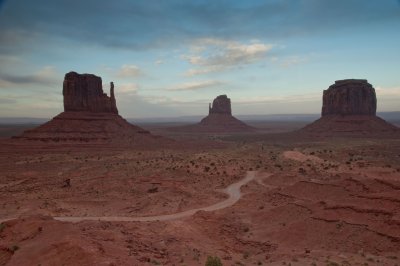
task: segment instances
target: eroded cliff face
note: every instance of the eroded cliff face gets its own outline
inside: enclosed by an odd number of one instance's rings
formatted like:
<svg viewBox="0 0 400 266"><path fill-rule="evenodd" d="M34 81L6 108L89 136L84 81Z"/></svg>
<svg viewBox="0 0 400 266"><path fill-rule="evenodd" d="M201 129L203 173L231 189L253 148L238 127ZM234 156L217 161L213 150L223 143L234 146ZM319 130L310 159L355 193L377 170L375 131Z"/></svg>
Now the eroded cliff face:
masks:
<svg viewBox="0 0 400 266"><path fill-rule="evenodd" d="M223 114L230 115L232 114L231 109L231 103L230 98L227 97L227 95L220 95L214 99L212 105L210 103L209 110L209 114Z"/></svg>
<svg viewBox="0 0 400 266"><path fill-rule="evenodd" d="M367 82L367 80L353 79L349 79L345 80L338 80L326 90L323 93L323 97L322 116L333 115L368 115L375 116L376 114L377 101L375 91L372 85Z"/></svg>
<svg viewBox="0 0 400 266"><path fill-rule="evenodd" d="M116 102L114 94L114 85L112 82L110 88L110 97L106 95L103 91L101 78L92 74L79 74L75 72L70 72L65 75L63 85L64 107L64 111L77 111L98 112L113 113L118 114L118 110L116 106Z"/></svg>

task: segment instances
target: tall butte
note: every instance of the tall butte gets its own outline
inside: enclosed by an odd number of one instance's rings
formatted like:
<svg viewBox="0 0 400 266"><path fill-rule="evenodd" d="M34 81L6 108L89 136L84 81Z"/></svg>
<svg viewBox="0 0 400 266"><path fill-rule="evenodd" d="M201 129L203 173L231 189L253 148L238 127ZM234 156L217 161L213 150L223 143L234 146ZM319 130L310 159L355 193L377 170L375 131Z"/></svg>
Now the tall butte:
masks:
<svg viewBox="0 0 400 266"><path fill-rule="evenodd" d="M114 92L114 85L112 81L110 84L110 97L103 93L102 84L102 79L99 77L92 74L79 74L75 72L70 72L65 75L63 85L64 107L64 111L69 112L80 112L84 111L91 112L101 112L118 114Z"/></svg>
<svg viewBox="0 0 400 266"><path fill-rule="evenodd" d="M395 126L376 116L377 100L375 90L372 85L365 80L361 79L347 79L337 81L326 90L323 91L323 102L321 118L301 129L302 132L320 135L367 135L385 133L398 133L399 129Z"/></svg>
<svg viewBox="0 0 400 266"><path fill-rule="evenodd" d="M112 143L129 144L138 144L145 145L155 141L160 141L162 138L151 135L148 131L129 123L118 114L114 92L114 85L112 81L110 84L110 96L103 92L101 77L91 74L79 74L75 72L70 72L65 75L63 86L63 93L64 111L45 124L31 130L25 131L22 135L14 138L25 140L49 142L59 142L63 143L68 142Z"/></svg>

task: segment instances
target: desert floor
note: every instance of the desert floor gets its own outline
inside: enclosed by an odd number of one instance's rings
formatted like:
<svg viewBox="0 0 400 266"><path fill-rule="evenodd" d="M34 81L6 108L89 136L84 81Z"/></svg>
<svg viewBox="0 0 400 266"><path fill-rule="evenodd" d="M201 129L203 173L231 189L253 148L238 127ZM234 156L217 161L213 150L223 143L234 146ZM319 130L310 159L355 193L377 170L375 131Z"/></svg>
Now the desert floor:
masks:
<svg viewBox="0 0 400 266"><path fill-rule="evenodd" d="M78 144L48 146L44 144L24 145L13 145L6 139L1 140L0 157L0 265L204 265L208 256L218 256L225 265L400 265L400 138L385 139L333 138L310 139L294 134L273 134L243 135L237 134L233 136L169 136L176 139L183 138L193 144L171 148L143 148L86 146ZM235 194L236 201L216 210L200 210L229 199L226 188L230 185L244 180L251 173L255 177L241 184L241 195ZM219 145L199 145L198 139ZM165 216L189 211L182 217Z"/></svg>

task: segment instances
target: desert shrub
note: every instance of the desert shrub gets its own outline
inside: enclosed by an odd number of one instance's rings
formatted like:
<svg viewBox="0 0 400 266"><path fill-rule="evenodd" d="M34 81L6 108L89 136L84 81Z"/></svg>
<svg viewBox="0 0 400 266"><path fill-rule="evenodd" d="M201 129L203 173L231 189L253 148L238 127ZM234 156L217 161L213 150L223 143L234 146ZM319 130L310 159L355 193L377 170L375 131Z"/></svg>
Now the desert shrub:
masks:
<svg viewBox="0 0 400 266"><path fill-rule="evenodd" d="M17 251L19 248L19 246L17 245L13 245L10 249L13 253Z"/></svg>
<svg viewBox="0 0 400 266"><path fill-rule="evenodd" d="M206 261L205 266L223 266L223 265L220 259L216 256L208 256Z"/></svg>
<svg viewBox="0 0 400 266"><path fill-rule="evenodd" d="M159 263L157 260L153 260L150 262L154 265L160 265L160 261Z"/></svg>
<svg viewBox="0 0 400 266"><path fill-rule="evenodd" d="M0 233L2 233L2 231L6 228L6 224L0 223Z"/></svg>
<svg viewBox="0 0 400 266"><path fill-rule="evenodd" d="M306 173L306 170L304 168L300 167L298 170L299 173L304 174Z"/></svg>

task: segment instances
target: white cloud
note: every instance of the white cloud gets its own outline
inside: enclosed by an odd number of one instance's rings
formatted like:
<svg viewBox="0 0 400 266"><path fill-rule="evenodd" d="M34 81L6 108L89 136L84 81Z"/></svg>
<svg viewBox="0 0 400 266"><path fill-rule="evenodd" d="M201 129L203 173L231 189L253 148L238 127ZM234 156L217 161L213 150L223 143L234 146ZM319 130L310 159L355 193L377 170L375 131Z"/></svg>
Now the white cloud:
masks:
<svg viewBox="0 0 400 266"><path fill-rule="evenodd" d="M197 67L186 72L186 75L190 76L225 70L231 68L256 62L264 59L266 55L273 47L271 44L265 44L256 40L246 44L237 42L211 38L203 38L195 41L190 48L191 53L188 55L182 55L182 58Z"/></svg>
<svg viewBox="0 0 400 266"><path fill-rule="evenodd" d="M387 88L379 87L379 86L375 88L378 99L380 96L385 97L400 97L400 87L393 87Z"/></svg>
<svg viewBox="0 0 400 266"><path fill-rule="evenodd" d="M17 103L17 99L7 98L1 98L0 96L0 104L8 104L13 105Z"/></svg>
<svg viewBox="0 0 400 266"><path fill-rule="evenodd" d="M8 88L12 86L13 86L13 82L11 82L7 80L6 80L2 77L0 77L0 89L4 88Z"/></svg>
<svg viewBox="0 0 400 266"><path fill-rule="evenodd" d="M125 64L124 66L123 64L117 73L117 76L120 77L137 77L142 75L143 74L141 70L138 66L134 65L129 65Z"/></svg>
<svg viewBox="0 0 400 266"><path fill-rule="evenodd" d="M155 63L155 65L159 65L164 64L164 61L162 60L156 60Z"/></svg>
<svg viewBox="0 0 400 266"><path fill-rule="evenodd" d="M290 103L312 102L316 102L321 100L321 94L319 93L309 93L311 94L293 95L285 95L269 96L265 96L249 97L236 99L235 102L237 104L256 104L277 103L281 103L285 104Z"/></svg>
<svg viewBox="0 0 400 266"><path fill-rule="evenodd" d="M153 95L141 95L142 99L143 99L148 102L154 104L159 104L167 106L172 106L193 105L204 105L208 104L208 100L202 99L192 100L182 99L178 97L170 97L161 95L157 96Z"/></svg>
<svg viewBox="0 0 400 266"><path fill-rule="evenodd" d="M21 84L28 85L35 85L53 86L59 82L58 78L59 78L58 72L56 71L55 67L51 66L46 66L31 74L27 75L17 75L4 73L0 73L0 88L6 88L10 87L21 86Z"/></svg>
<svg viewBox="0 0 400 266"><path fill-rule="evenodd" d="M126 83L128 84L124 84L116 85L115 88L116 93L136 93L138 91L139 87L139 85L134 83Z"/></svg>
<svg viewBox="0 0 400 266"><path fill-rule="evenodd" d="M203 81L197 81L184 83L173 87L168 89L168 90L173 91L180 91L197 90L206 88L219 86L224 84L225 83L215 80L207 80Z"/></svg>
<svg viewBox="0 0 400 266"><path fill-rule="evenodd" d="M187 76L192 76L204 74L215 72L217 72L223 70L223 67L217 66L208 66L210 67L196 68L190 69L184 74Z"/></svg>
<svg viewBox="0 0 400 266"><path fill-rule="evenodd" d="M290 56L280 59L276 59L276 58L272 61L279 63L280 66L286 68L303 63L308 61L308 57L304 56L299 56L295 55L297 56Z"/></svg>
<svg viewBox="0 0 400 266"><path fill-rule="evenodd" d="M35 75L38 79L47 80L51 79L57 74L56 69L54 66L45 66L37 72L36 71Z"/></svg>

